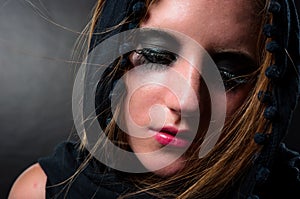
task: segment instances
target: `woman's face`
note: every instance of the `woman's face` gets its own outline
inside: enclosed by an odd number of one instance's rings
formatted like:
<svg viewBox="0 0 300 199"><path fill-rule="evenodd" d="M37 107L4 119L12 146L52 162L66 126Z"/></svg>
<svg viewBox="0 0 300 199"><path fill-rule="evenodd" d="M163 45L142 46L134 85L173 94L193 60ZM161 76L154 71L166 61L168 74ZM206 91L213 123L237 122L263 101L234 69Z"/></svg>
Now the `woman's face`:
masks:
<svg viewBox="0 0 300 199"><path fill-rule="evenodd" d="M159 162L173 156L177 149L184 147L190 142L187 138L192 128L193 114L200 110L201 119L199 123L198 136L206 128L210 121L210 101L207 89L195 67L191 66L187 60L174 58L171 69L157 70L155 77L161 81L167 80L173 75L174 71L182 76L190 87L184 87L177 95L166 87L159 84L152 84L136 87L135 83L140 78L134 73L127 73L126 80L127 96L125 102L125 124L130 135L132 123L144 127L139 132L144 135L152 135L144 138L128 135L128 141L134 153L144 153L158 151L166 145L174 149L158 152L160 159L146 158L141 158L137 155L144 166L150 170ZM150 7L148 18L141 24L141 27L167 29L180 32L195 40L207 51L214 60L222 76L227 80L255 70L256 56L256 47L258 31L257 19L252 1L248 0L235 1L231 0L218 1L214 0L209 1L205 0L160 0ZM251 87L251 83L233 81L226 86L226 117L228 120L245 99ZM167 167L154 171L155 174L166 176L171 175L183 168L189 152L185 154ZM148 53L143 51L130 54L130 60L135 67L146 60L144 55ZM194 140L191 148L200 143ZM172 54L162 55L173 59ZM174 134L180 134L178 138L174 138Z"/></svg>

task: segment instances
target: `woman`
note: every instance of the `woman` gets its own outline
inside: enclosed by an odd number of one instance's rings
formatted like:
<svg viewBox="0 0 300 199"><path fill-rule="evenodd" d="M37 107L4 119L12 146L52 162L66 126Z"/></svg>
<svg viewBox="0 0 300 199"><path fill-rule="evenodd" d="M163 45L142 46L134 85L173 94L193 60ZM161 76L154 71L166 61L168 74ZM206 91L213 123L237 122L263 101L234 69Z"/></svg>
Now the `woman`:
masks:
<svg viewBox="0 0 300 199"><path fill-rule="evenodd" d="M107 139L89 148L88 134L81 134L81 148L77 143L67 142L60 145L53 156L41 159L19 177L12 188L9 198L56 198L230 198L296 198L300 197L299 164L299 154L287 149L282 142L287 130L292 112L295 107L299 90L299 21L295 5L293 0L222 1L184 0L169 1L165 0L129 1L99 0L91 22L90 35L89 55L113 35L139 27L146 32L149 37L154 34L169 38L172 44L177 43L186 53L180 54L182 50L167 50L167 46L157 47L157 43L149 47L134 46L122 52L122 57L106 67L102 74L96 90L95 99L97 118L105 134L115 145L127 152L133 152L141 166L136 168L146 168L137 172L124 170L114 165L126 163L126 158L120 157L110 164L97 156L97 150L106 151ZM201 51L199 64L209 54L223 79L226 98L225 124L220 134L209 135L217 139L215 145L201 155L211 123L216 122L212 116L215 108L222 116L222 105L213 105L209 80L205 79L202 70L194 66L187 55L196 53L187 50L195 43L201 45L207 52ZM163 84L174 78L180 83ZM157 151L156 156L142 156ZM191 40L193 44L182 47ZM176 86L181 88L176 91L171 90ZM150 76L151 81L142 82ZM154 79L155 84L147 84ZM122 79L123 85L117 84ZM197 134L192 135L194 128Z"/></svg>

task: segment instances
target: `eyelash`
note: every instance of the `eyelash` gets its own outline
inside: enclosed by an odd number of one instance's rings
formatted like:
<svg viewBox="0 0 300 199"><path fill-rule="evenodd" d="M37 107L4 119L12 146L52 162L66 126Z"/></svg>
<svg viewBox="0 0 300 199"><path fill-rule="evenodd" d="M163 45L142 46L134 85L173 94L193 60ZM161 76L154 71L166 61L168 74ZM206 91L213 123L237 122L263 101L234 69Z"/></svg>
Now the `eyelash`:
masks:
<svg viewBox="0 0 300 199"><path fill-rule="evenodd" d="M142 48L144 49L134 50L132 55L131 53L130 60L133 66L134 67L145 64L145 69L155 71L163 71L165 70L173 64L177 59L178 57L179 56L171 52L165 50L153 48L154 49L148 48ZM235 89L239 86L243 84L246 84L250 79L248 75L246 74L239 74L232 72L227 71L229 70L223 69L228 67L232 68L233 66L229 63L230 64L225 64L225 68L222 64L217 64L221 76L223 80L224 86L226 91L234 90Z"/></svg>
<svg viewBox="0 0 300 199"><path fill-rule="evenodd" d="M137 66L145 64L145 68L150 70L159 71L167 69L170 66L177 60L177 55L168 51L160 49L156 49L144 48L143 49L135 50L131 56L131 62L135 68L135 66Z"/></svg>
<svg viewBox="0 0 300 199"><path fill-rule="evenodd" d="M245 84L249 82L250 78L246 75L239 75L223 70L219 70L222 78L223 80L224 86L226 91L233 90L239 86L243 84Z"/></svg>

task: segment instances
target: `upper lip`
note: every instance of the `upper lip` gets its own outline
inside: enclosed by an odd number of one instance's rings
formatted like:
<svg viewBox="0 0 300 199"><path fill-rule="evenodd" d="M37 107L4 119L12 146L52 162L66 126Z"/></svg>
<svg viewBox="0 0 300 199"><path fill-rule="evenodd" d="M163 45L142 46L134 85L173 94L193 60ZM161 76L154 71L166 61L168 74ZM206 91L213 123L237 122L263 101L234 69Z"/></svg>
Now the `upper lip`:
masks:
<svg viewBox="0 0 300 199"><path fill-rule="evenodd" d="M183 133L188 131L183 129L178 129L177 127L173 126L165 126L159 129L156 129L157 132L161 132L169 134L174 135L174 136L180 133Z"/></svg>

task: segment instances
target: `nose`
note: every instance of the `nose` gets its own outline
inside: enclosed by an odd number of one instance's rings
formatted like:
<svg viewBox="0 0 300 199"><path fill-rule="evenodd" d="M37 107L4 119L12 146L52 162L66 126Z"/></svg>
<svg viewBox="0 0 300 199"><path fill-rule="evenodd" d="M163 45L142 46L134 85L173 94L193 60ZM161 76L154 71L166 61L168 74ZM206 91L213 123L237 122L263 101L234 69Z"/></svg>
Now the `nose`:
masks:
<svg viewBox="0 0 300 199"><path fill-rule="evenodd" d="M184 60L180 60L171 67L171 71L169 75L169 84L167 85L173 88L168 91L170 92L166 92L165 99L165 103L169 110L181 115L185 117L189 117L199 113L199 109L201 108L200 99L200 91L203 86L201 82L201 78L200 71L195 67L190 64Z"/></svg>

